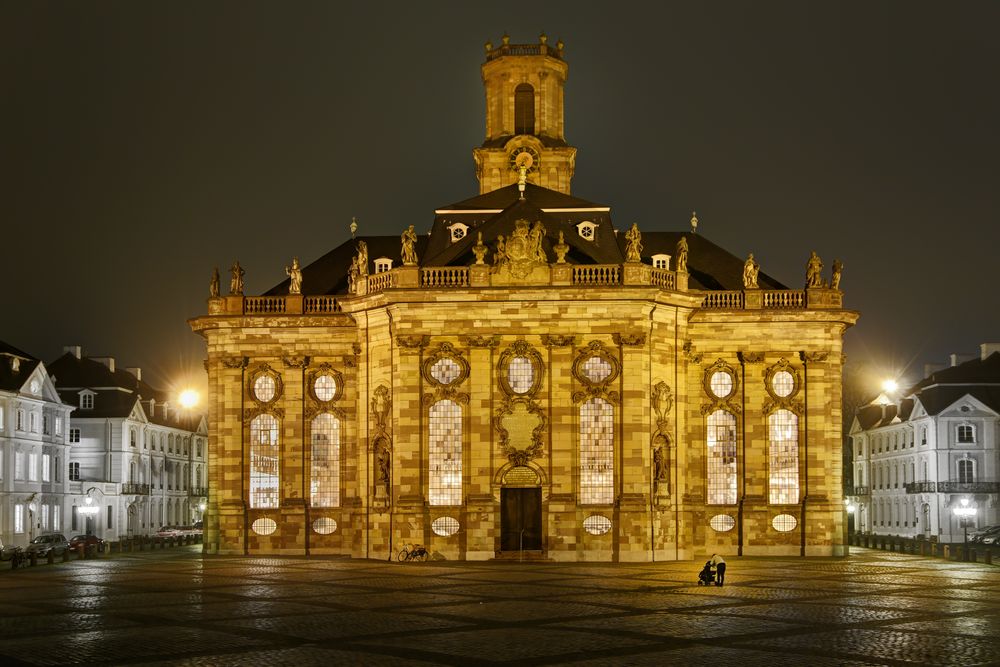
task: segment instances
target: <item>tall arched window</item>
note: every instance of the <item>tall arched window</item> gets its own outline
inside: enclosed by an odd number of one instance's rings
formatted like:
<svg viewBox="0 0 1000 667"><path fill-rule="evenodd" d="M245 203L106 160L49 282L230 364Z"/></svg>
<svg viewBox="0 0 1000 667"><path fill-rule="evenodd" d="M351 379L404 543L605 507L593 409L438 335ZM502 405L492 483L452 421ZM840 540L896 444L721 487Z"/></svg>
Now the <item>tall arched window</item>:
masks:
<svg viewBox="0 0 1000 667"><path fill-rule="evenodd" d="M973 460L969 459L961 459L957 461L957 470L959 483L970 483L974 482L974 469Z"/></svg>
<svg viewBox="0 0 1000 667"><path fill-rule="evenodd" d="M603 398L593 398L580 405L580 504L612 504L614 499L614 407Z"/></svg>
<svg viewBox="0 0 1000 667"><path fill-rule="evenodd" d="M737 495L736 450L736 419L734 415L722 410L717 410L707 417L707 484L708 488L707 499L708 504L735 504Z"/></svg>
<svg viewBox="0 0 1000 667"><path fill-rule="evenodd" d="M514 103L514 114L515 134L534 134L534 127L535 123L534 112L534 89L530 84L522 83L515 88Z"/></svg>
<svg viewBox="0 0 1000 667"><path fill-rule="evenodd" d="M330 413L320 413L311 421L311 482L310 488L311 506L316 507L339 507L340 455L340 420Z"/></svg>
<svg viewBox="0 0 1000 667"><path fill-rule="evenodd" d="M429 410L429 504L450 506L460 505L462 501L462 407L453 401L445 399L434 403Z"/></svg>
<svg viewBox="0 0 1000 667"><path fill-rule="evenodd" d="M254 418L250 426L250 508L277 508L279 503L279 441L278 420L270 414L263 414Z"/></svg>
<svg viewBox="0 0 1000 667"><path fill-rule="evenodd" d="M780 409L768 416L769 436L769 503L774 504L794 504L799 502L798 437L798 416L788 410Z"/></svg>

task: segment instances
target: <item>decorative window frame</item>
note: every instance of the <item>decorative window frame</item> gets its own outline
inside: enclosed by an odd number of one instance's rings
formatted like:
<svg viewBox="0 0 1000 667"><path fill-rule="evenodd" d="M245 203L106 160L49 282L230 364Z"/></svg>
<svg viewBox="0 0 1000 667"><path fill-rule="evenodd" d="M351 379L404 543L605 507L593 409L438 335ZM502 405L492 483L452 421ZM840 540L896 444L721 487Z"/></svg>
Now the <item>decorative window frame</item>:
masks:
<svg viewBox="0 0 1000 667"><path fill-rule="evenodd" d="M651 255L651 261L653 268L669 270L671 255L662 253Z"/></svg>
<svg viewBox="0 0 1000 667"><path fill-rule="evenodd" d="M621 364L616 353L601 341L593 340L586 347L578 349L576 357L572 364L572 375L582 387L582 391L575 391L572 397L574 402L579 404L596 397L602 398L616 406L620 404L620 392L609 389L621 374ZM587 377L583 371L582 366L587 360L596 356L611 364L611 372L604 380L596 382Z"/></svg>
<svg viewBox="0 0 1000 667"><path fill-rule="evenodd" d="M541 387L544 377L544 364L540 353L531 345L522 339L511 344L501 353L497 366L497 379L501 390L507 397L530 398L535 396ZM534 374L531 387L526 391L522 393L515 392L510 385L508 374L511 361L517 357L525 357L532 363Z"/></svg>
<svg viewBox="0 0 1000 667"><path fill-rule="evenodd" d="M967 422L963 422L955 425L955 440L956 444L963 444L967 445L972 444L977 444L977 430L974 424ZM963 440L961 436L962 430L963 428L967 428L971 430L971 440Z"/></svg>
<svg viewBox="0 0 1000 667"><path fill-rule="evenodd" d="M582 221L576 225L577 230L579 237L588 242L594 242L596 238L598 224L591 221ZM588 231L590 235L586 235Z"/></svg>
<svg viewBox="0 0 1000 667"><path fill-rule="evenodd" d="M464 239L468 236L469 226L459 221L447 226L449 233L449 239L451 243L455 243Z"/></svg>
<svg viewBox="0 0 1000 667"><path fill-rule="evenodd" d="M393 262L393 260L389 258L385 257L380 257L374 260L374 264L375 274L385 273L391 271Z"/></svg>
<svg viewBox="0 0 1000 667"><path fill-rule="evenodd" d="M463 405L468 403L469 397L467 393L461 392L457 389L468 379L470 372L470 364L452 343L445 342L440 344L426 355L421 363L421 374L424 380L434 391L423 394L423 402L427 408L433 403L443 399L451 399ZM449 358L459 366L459 375L454 380L447 384L442 383L431 375L431 369L439 360Z"/></svg>
<svg viewBox="0 0 1000 667"><path fill-rule="evenodd" d="M736 368L719 357L716 362L706 368L703 373L703 390L709 401L701 405L700 410L704 417L718 410L728 411L738 417L742 414L742 406L737 398L740 394L741 380ZM724 397L719 397L714 394L711 387L711 379L714 374L721 371L726 372L731 376L733 383L732 389L729 394Z"/></svg>
<svg viewBox="0 0 1000 667"><path fill-rule="evenodd" d="M83 390L79 392L79 406L81 410L90 410L94 409L95 399L96 392L88 390Z"/></svg>
<svg viewBox="0 0 1000 667"><path fill-rule="evenodd" d="M797 397L802 389L802 380L801 371L790 363L783 357L778 362L767 368L764 375L764 384L768 399L765 403L763 411L766 416L779 409L786 409L801 417L804 413L804 405ZM792 376L793 384L791 392L785 397L779 396L775 391L773 385L774 377L781 371L787 372Z"/></svg>
<svg viewBox="0 0 1000 667"><path fill-rule="evenodd" d="M267 363L261 363L247 374L247 381L246 390L249 397L259 408L269 407L274 405L282 398L283 392L283 381L280 373L274 369ZM263 376L269 376L275 381L275 389L274 394L271 399L264 401L258 398L254 390L257 379Z"/></svg>
<svg viewBox="0 0 1000 667"><path fill-rule="evenodd" d="M324 362L309 370L306 375L307 393L311 402L305 413L305 418L310 419L323 412L329 412L341 419L345 419L345 413L336 403L343 397L345 386L343 373L335 368L332 364ZM318 378L327 375L332 377L335 383L334 394L329 400L324 401L319 398L315 390L315 384Z"/></svg>

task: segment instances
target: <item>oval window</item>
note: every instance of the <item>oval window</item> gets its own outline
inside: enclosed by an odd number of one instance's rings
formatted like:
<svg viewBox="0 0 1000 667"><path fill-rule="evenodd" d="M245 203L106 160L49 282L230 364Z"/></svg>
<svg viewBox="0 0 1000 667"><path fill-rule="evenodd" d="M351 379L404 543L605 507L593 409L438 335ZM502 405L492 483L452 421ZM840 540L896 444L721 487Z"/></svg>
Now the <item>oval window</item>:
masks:
<svg viewBox="0 0 1000 667"><path fill-rule="evenodd" d="M592 515L584 519L583 525L584 529L591 535L603 535L609 532L613 526L610 519L601 515Z"/></svg>
<svg viewBox="0 0 1000 667"><path fill-rule="evenodd" d="M782 370L775 373L772 379L772 389L777 396L783 398L787 397L794 391L794 379L791 373L785 370Z"/></svg>
<svg viewBox="0 0 1000 667"><path fill-rule="evenodd" d="M259 518L254 521L251 527L254 532L259 535L264 535L264 536L273 534L277 528L277 524L273 519L267 518Z"/></svg>
<svg viewBox="0 0 1000 667"><path fill-rule="evenodd" d="M596 383L603 381L611 375L612 371L612 365L605 359L598 356L592 356L582 363L580 368L584 376L589 380Z"/></svg>
<svg viewBox="0 0 1000 667"><path fill-rule="evenodd" d="M337 527L337 523L334 519L327 517L320 517L313 521L312 527L317 534L324 535L330 534L336 531Z"/></svg>
<svg viewBox="0 0 1000 667"><path fill-rule="evenodd" d="M448 385L455 381L461 374L461 368L455 361L446 357L439 360L433 364L430 370L431 376L436 380L443 385Z"/></svg>
<svg viewBox="0 0 1000 667"><path fill-rule="evenodd" d="M254 395L258 401L265 402L269 402L274 398L276 390L276 384L274 378L269 375L262 375L254 381Z"/></svg>
<svg viewBox="0 0 1000 667"><path fill-rule="evenodd" d="M314 387L314 391L318 400L325 402L331 400L334 396L337 388L336 381L332 375L321 375L315 379Z"/></svg>
<svg viewBox="0 0 1000 667"><path fill-rule="evenodd" d="M452 517L444 516L446 517L439 517L432 522L432 529L435 534L444 537L449 537L457 533L460 527L458 520Z"/></svg>
<svg viewBox="0 0 1000 667"><path fill-rule="evenodd" d="M713 394L719 398L724 398L730 395L733 390L733 378L728 372L722 371L717 371L711 376L710 383L710 387Z"/></svg>
<svg viewBox="0 0 1000 667"><path fill-rule="evenodd" d="M732 530L735 526L735 521L733 517L727 514L714 515L710 520L710 527L717 532L726 532Z"/></svg>
<svg viewBox="0 0 1000 667"><path fill-rule="evenodd" d="M534 369L530 359L523 356L516 356L511 361L508 368L508 380L511 390L517 394L524 394L530 390L534 381Z"/></svg>
<svg viewBox="0 0 1000 667"><path fill-rule="evenodd" d="M788 532L794 529L797 525L797 521L795 517L789 514L781 514L776 516L772 520L772 526L776 531L783 532Z"/></svg>

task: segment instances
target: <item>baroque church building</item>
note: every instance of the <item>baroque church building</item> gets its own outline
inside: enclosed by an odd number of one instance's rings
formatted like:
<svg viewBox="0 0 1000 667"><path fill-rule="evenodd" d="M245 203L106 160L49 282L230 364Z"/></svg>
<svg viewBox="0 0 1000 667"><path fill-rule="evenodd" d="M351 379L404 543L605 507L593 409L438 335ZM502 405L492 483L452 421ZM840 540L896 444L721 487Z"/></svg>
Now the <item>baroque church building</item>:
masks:
<svg viewBox="0 0 1000 667"><path fill-rule="evenodd" d="M205 527L206 551L233 554L335 554L384 559L415 543L446 559L484 559L525 555L564 561L642 561L704 558L706 554L835 556L845 554L846 519L841 480L841 378L843 333L858 317L842 307L839 262L828 279L815 252L808 262L805 288L791 289L693 231L617 230L609 206L570 195L576 152L563 137L563 90L568 70L561 43L551 46L543 36L538 44L488 44L481 70L486 93L487 137L473 152L480 194L435 210L431 233L419 236L411 226L398 237L364 236L344 243L306 267L286 266L288 279L260 297L243 295L243 269L233 264L229 295L220 295L216 273L206 314L190 321L206 341L209 384L209 497Z"/></svg>

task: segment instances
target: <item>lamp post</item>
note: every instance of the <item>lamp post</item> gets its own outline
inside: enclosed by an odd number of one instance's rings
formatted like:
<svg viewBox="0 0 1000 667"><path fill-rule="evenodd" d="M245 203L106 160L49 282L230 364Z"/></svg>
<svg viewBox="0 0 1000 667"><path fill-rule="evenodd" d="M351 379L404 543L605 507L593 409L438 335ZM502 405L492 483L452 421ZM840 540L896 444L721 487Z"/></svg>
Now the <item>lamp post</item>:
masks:
<svg viewBox="0 0 1000 667"><path fill-rule="evenodd" d="M973 523L978 509L974 507L969 507L969 498L961 498L961 506L953 508L953 512L958 519L963 530L963 561L969 561L969 555L967 535L967 529L970 523Z"/></svg>

